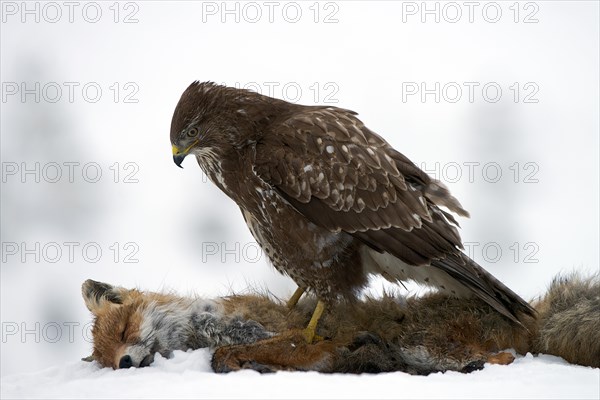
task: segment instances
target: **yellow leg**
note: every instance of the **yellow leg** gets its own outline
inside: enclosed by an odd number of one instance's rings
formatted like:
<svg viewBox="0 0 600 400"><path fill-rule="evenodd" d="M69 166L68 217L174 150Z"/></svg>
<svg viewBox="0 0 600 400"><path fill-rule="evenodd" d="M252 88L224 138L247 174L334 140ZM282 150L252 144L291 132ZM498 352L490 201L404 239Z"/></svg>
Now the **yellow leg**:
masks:
<svg viewBox="0 0 600 400"><path fill-rule="evenodd" d="M325 305L320 299L316 306L310 321L308 325L303 332L306 339L308 343L312 343L315 339L319 340L319 338L316 334L316 328L319 321L325 309Z"/></svg>
<svg viewBox="0 0 600 400"><path fill-rule="evenodd" d="M295 306L305 291L305 289L300 287L298 287L290 299L288 300L287 305L288 308L291 309Z"/></svg>

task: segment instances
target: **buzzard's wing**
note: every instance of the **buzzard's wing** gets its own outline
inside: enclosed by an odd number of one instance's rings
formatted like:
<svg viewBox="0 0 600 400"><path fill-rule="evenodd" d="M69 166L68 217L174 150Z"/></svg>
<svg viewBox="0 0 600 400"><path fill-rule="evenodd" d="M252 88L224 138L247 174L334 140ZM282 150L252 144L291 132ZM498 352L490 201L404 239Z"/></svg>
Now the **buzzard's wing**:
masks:
<svg viewBox="0 0 600 400"><path fill-rule="evenodd" d="M377 251L389 253L412 266L430 265L445 272L503 314L515 320L516 310L531 314L531 308L517 295L459 251L462 245L453 216L439 207L443 207L460 215L469 216L460 204L441 183L432 179L375 133L371 131L350 111L332 107L307 107L301 112L297 112L279 123L256 144L255 173L279 191L282 196L310 221L329 230L347 232Z"/></svg>
<svg viewBox="0 0 600 400"><path fill-rule="evenodd" d="M310 107L301 113L297 113L277 126L276 131L264 137L256 146L255 171L261 178L273 186L300 212L314 223L332 231L346 231L377 250L389 252L410 265L425 265L462 246L454 218L437 206L443 206L462 215L469 215L440 183L431 178L362 123L353 112L333 107Z"/></svg>

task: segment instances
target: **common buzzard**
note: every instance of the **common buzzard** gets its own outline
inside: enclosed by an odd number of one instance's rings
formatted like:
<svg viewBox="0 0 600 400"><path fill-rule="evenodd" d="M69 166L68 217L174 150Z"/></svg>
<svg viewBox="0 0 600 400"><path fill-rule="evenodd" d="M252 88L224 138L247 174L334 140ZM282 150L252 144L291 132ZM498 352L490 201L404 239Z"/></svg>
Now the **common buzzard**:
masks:
<svg viewBox="0 0 600 400"><path fill-rule="evenodd" d="M174 111L170 135L174 162L179 167L187 154L193 154L204 172L224 193L237 203L252 234L277 270L291 277L299 287L289 304L294 305L305 289L313 292L320 299L305 334L310 342L313 338L317 323L326 305L342 299L353 299L367 284L369 274L380 274L392 282L411 280L435 287L454 296L477 296L506 317L518 323L521 314L534 315L533 311L526 302L463 253L456 220L450 212L463 216L469 215L442 183L429 176L360 121L355 112L331 106L304 106L268 97L251 91L217 85L210 82L194 82L183 93Z"/></svg>

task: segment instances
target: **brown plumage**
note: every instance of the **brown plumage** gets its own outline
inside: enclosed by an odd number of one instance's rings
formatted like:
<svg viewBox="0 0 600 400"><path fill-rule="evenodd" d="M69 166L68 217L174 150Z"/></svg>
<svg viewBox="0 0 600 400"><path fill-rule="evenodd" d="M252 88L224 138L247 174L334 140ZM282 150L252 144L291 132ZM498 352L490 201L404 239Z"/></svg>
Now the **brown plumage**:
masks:
<svg viewBox="0 0 600 400"><path fill-rule="evenodd" d="M469 215L443 185L429 176L360 121L355 112L331 106L305 106L267 97L253 92L206 83L193 82L184 92L174 112L170 135L175 163L179 166L187 154L194 154L206 175L226 194L237 203L251 232L278 271L291 277L300 287L310 289L323 302L332 303L340 299L353 299L367 283L369 274L379 274L394 282L412 280L429 285L456 296L477 296L511 320L518 322L521 314L533 315L534 311L526 302L461 252L462 244L452 212L465 217Z"/></svg>

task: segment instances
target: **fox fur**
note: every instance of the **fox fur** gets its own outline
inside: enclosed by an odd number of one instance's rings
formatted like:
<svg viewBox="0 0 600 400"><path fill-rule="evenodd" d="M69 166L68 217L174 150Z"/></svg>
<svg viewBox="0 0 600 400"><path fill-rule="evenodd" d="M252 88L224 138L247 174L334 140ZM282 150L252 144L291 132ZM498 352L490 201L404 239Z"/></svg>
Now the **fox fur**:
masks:
<svg viewBox="0 0 600 400"><path fill-rule="evenodd" d="M273 336L259 324L253 320L225 314L224 305L221 301L198 298L189 298L168 294L130 290L90 280L86 280L82 286L82 293L87 307L96 318L92 331L94 346L92 357L102 365L117 368L140 367L150 365L156 352L167 357L173 350L183 350L243 343L252 343Z"/></svg>
<svg viewBox="0 0 600 400"><path fill-rule="evenodd" d="M437 292L420 297L406 297L386 295L381 298L338 304L320 320L318 333L325 339L312 344L307 343L301 331L310 318L316 300L307 297L291 310L281 303L260 295L231 296L215 299L187 297L121 288L90 280L83 283L82 290L86 305L95 317L93 332L94 347L92 357L103 366L115 368L142 367L150 364L156 351L166 357L173 351L207 347L214 350L212 366L216 372L227 372L246 368L264 372L288 370L352 373L401 371L421 375L448 370L466 372L481 369L486 362L505 364L512 362L513 355L502 350L513 349L518 353L544 353L559 356L572 363L600 368L600 274L586 278L573 274L555 278L546 294L530 303L539 313L538 318L524 317L522 326L516 325L478 299L456 299Z"/></svg>

